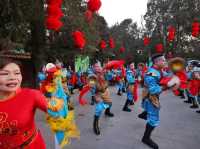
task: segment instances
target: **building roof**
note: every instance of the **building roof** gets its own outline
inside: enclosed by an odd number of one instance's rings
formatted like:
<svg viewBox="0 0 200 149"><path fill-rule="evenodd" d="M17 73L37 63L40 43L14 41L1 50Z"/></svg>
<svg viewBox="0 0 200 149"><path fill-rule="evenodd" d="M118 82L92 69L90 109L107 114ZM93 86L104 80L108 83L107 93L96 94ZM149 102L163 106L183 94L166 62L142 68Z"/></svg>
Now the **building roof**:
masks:
<svg viewBox="0 0 200 149"><path fill-rule="evenodd" d="M27 52L22 52L8 51L1 51L0 53L0 57L17 58L15 59L31 59L31 53Z"/></svg>

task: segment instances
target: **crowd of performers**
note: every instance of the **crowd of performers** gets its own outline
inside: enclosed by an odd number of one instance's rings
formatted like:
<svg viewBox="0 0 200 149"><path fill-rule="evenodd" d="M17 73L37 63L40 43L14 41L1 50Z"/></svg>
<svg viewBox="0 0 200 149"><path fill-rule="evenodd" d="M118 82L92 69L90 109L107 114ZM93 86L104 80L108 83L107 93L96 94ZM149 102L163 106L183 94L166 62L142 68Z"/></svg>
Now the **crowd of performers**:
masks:
<svg viewBox="0 0 200 149"><path fill-rule="evenodd" d="M60 65L59 67L61 71L61 80L64 90L64 92L68 97L66 101L68 107L74 108L71 104L69 99L74 89L79 89L79 101L81 105L85 105L89 102L84 98L85 94L90 93L90 104L95 106L94 116L93 123L93 130L96 135L100 135L101 132L99 123L103 110L105 115L109 117L114 117L114 115L111 111L112 105L112 100L110 93L109 85L116 85L116 94L121 97L123 93L126 94L126 99L121 111L131 112L130 105L134 105L134 103L138 101L138 87L141 86L142 88L142 108L145 110L137 116L140 118L146 120L146 126L142 142L146 144L150 147L155 149L159 148L157 144L151 139L151 134L154 129L159 125L159 121L160 101L159 97L162 92L169 89L177 96L184 98L187 94L187 100L183 102L193 104L189 107L194 108L199 108L200 100L200 72L198 64L192 64L186 67L184 59L176 57L172 59L167 62L165 58L162 54L156 54L152 56L153 67L148 67L143 63L139 63L136 69L134 63L132 63L125 68L124 65L124 61L118 60L109 61L102 68L99 62L90 67L87 72L73 72L72 70L64 68ZM200 109L195 112L200 113ZM45 68L45 72L49 69ZM50 95L46 94L46 98ZM41 85L41 91L42 89L43 85ZM56 68L58 67L55 63Z"/></svg>
<svg viewBox="0 0 200 149"><path fill-rule="evenodd" d="M46 64L38 74L38 80L40 92L36 90L23 88L20 87L22 78L20 70L20 65L14 61L1 58L0 65L0 100L1 98L0 106L3 111L1 111L2 121L4 123L9 123L6 121L10 121L9 132L3 131L1 133L0 138L3 142L0 146L0 148L5 149L14 147L31 148L45 148L45 145L39 132L35 127L34 120L35 109L39 108L40 109L47 113L46 119L52 131L54 132L56 144L58 148L62 148L70 142L70 138L79 138L80 134L75 122L73 101L70 98L74 91L74 89L79 89L79 95L78 100L81 105L89 103L95 107L93 122L93 130L96 135L100 135L100 118L103 112L106 116L111 118L115 116L112 112L112 98L111 98L109 85L116 85L116 94L123 97L122 94L126 94L126 99L121 111L131 112L130 106L135 104L139 100L138 91L140 85L142 90L141 104L144 111L137 116L140 118L146 120L146 127L141 141L153 149L159 149L158 145L151 139L151 135L154 129L159 125L160 99L160 94L164 91L170 89L176 96L180 96L180 98L188 98L184 102L191 104L190 108L196 108L198 113L200 113L199 107L200 103L200 70L199 64L192 63L186 67L184 59L180 58L172 58L167 62L165 58L162 54L154 54L152 57L153 66L149 67L142 63L139 63L136 69L134 63L129 64L126 68L124 65L126 63L122 60L113 60L106 63L101 67L100 63L97 63L88 68L87 72L82 72L81 70L77 72L65 68L62 63L58 62ZM9 109L9 107L16 106L20 102L20 106L25 108L15 108L16 113L20 113L18 116L13 114ZM85 98L86 93L89 93L90 97L89 101Z"/></svg>

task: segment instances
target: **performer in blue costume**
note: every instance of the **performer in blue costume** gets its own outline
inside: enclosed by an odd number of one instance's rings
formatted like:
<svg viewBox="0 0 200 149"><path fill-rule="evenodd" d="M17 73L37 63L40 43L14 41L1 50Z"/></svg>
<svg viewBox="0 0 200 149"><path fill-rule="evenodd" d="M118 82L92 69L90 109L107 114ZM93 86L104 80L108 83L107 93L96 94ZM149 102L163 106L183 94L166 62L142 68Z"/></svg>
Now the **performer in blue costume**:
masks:
<svg viewBox="0 0 200 149"><path fill-rule="evenodd" d="M93 128L94 132L96 135L100 135L99 123L99 119L103 111L105 110L105 115L109 117L113 117L114 115L110 110L112 106L112 100L110 96L110 92L108 88L108 84L104 77L104 75L101 66L99 64L95 64L94 66L94 70L96 77L95 86L94 84L95 90L95 104L96 102L95 108L95 112L93 124Z"/></svg>
<svg viewBox="0 0 200 149"><path fill-rule="evenodd" d="M128 69L126 73L126 78L128 86L127 89L127 99L124 106L122 110L127 112L131 112L131 109L127 107L133 102L134 105L133 98L134 98L133 91L135 80L135 78L132 71L129 69Z"/></svg>
<svg viewBox="0 0 200 149"><path fill-rule="evenodd" d="M139 115L139 117L147 120L146 128L142 140L143 144L144 143L150 147L154 149L158 149L159 148L157 144L151 139L151 134L154 129L154 128L158 126L160 121L159 118L160 104L159 100L159 96L161 93L163 89L163 88L159 83L162 77L162 73L161 71L164 66L165 66L166 62L165 57L161 54L156 54L152 56L153 65L152 67L148 69L147 73L145 74L144 81L144 85L145 87L143 93L143 97L142 106L144 110L144 112Z"/></svg>

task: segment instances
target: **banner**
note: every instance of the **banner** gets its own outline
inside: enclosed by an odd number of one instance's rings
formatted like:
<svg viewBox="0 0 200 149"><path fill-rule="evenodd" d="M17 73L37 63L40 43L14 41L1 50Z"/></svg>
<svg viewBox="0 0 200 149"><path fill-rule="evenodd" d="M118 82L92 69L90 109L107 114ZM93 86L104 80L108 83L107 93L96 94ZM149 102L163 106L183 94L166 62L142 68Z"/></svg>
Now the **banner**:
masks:
<svg viewBox="0 0 200 149"><path fill-rule="evenodd" d="M77 72L81 71L79 72L86 72L89 66L89 57L87 56L82 56L80 55L76 57L75 62L75 71Z"/></svg>

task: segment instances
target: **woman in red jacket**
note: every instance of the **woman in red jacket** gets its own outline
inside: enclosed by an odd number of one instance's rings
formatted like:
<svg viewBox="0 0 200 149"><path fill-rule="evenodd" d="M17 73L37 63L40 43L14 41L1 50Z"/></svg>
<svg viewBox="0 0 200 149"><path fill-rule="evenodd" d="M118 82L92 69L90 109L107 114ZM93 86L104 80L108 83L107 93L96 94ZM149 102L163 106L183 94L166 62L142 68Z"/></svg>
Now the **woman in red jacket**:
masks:
<svg viewBox="0 0 200 149"><path fill-rule="evenodd" d="M25 88L21 88L22 77L21 73L20 66L17 62L10 59L1 57L0 60L0 149L45 149L45 144L40 133L36 127L34 117L36 109L39 109L45 112L47 111L47 101L43 95L38 91L33 89Z"/></svg>

